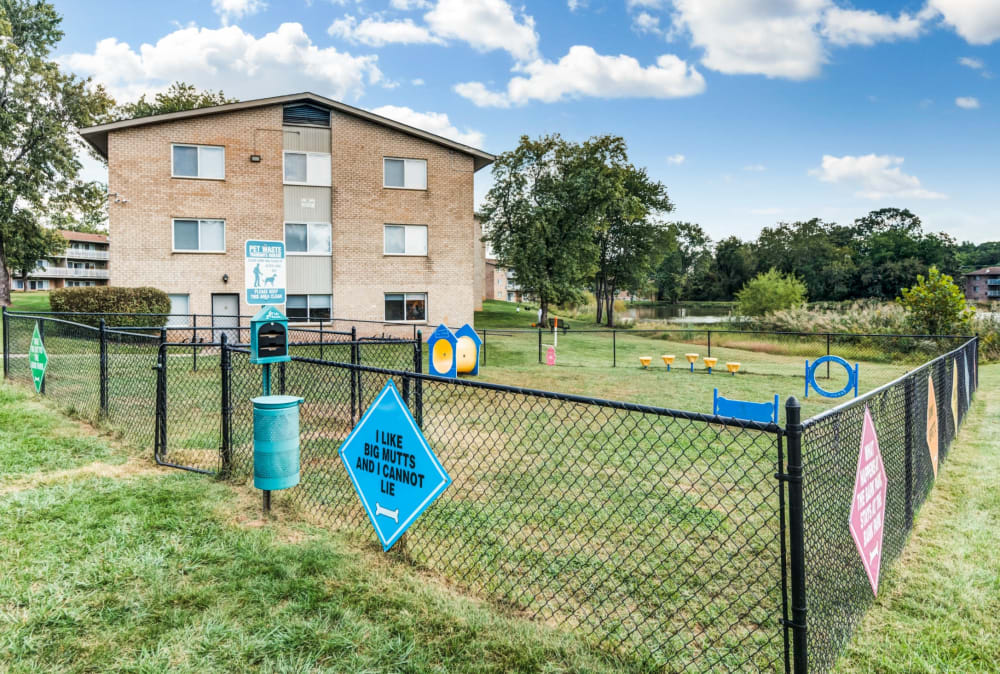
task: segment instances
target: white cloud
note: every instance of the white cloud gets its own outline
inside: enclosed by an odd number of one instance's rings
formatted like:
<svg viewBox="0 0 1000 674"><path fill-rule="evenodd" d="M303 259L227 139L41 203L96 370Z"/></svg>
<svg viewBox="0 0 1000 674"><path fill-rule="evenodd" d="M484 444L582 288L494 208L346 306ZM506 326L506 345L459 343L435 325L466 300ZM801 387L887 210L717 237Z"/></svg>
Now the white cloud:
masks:
<svg viewBox="0 0 1000 674"><path fill-rule="evenodd" d="M425 9L431 7L431 3L427 0L391 0L390 6L395 9L406 11L417 9Z"/></svg>
<svg viewBox="0 0 1000 674"><path fill-rule="evenodd" d="M822 35L833 44L838 46L859 45L869 46L878 42L893 41L900 39L912 39L919 36L923 27L923 21L918 17L902 12L897 19L869 10L859 10L830 7L823 15Z"/></svg>
<svg viewBox="0 0 1000 674"><path fill-rule="evenodd" d="M629 11L636 8L661 9L665 4L665 0L626 0L626 6Z"/></svg>
<svg viewBox="0 0 1000 674"><path fill-rule="evenodd" d="M980 103L978 99L974 97L957 97L955 100L955 104L959 107L965 109L976 109L980 108Z"/></svg>
<svg viewBox="0 0 1000 674"><path fill-rule="evenodd" d="M980 59L969 57L961 57L958 61L960 65L976 70L982 70L985 66L984 62Z"/></svg>
<svg viewBox="0 0 1000 674"><path fill-rule="evenodd" d="M881 200L893 198L904 199L944 199L946 195L924 189L917 177L903 173L900 168L904 158L885 155L870 154L862 156L849 156L837 157L829 155L823 155L821 167L810 170L809 174L815 176L824 182L851 184L858 188L856 196L869 199Z"/></svg>
<svg viewBox="0 0 1000 674"><path fill-rule="evenodd" d="M612 56L599 54L589 46L576 45L570 48L567 54L556 63L540 59L517 66L516 70L527 75L513 77L508 84L506 93L489 92L479 81L457 84L454 90L479 106L506 107L511 104L524 104L530 101L554 102L570 98L588 97L603 98L671 98L691 96L702 93L705 88L704 78L695 68L676 56L668 54L659 56L655 64L643 67L635 58L627 55Z"/></svg>
<svg viewBox="0 0 1000 674"><path fill-rule="evenodd" d="M510 107L511 103L509 99L505 93L495 92L488 90L484 84L480 82L467 82L457 84L453 87L454 91L479 107L492 107L505 108Z"/></svg>
<svg viewBox="0 0 1000 674"><path fill-rule="evenodd" d="M675 12L673 19L675 30L690 32L692 44L705 50L702 64L711 69L728 74L755 74L793 79L805 79L817 75L826 59L821 39L815 29L829 0L756 0L750 3L743 0L674 0Z"/></svg>
<svg viewBox="0 0 1000 674"><path fill-rule="evenodd" d="M766 170L766 167L762 164L752 164L744 166L743 169L744 171L753 172L762 172Z"/></svg>
<svg viewBox="0 0 1000 674"><path fill-rule="evenodd" d="M941 14L945 23L953 27L958 34L971 44L989 44L1000 39L1000 3L995 0L928 0L928 10L935 10Z"/></svg>
<svg viewBox="0 0 1000 674"><path fill-rule="evenodd" d="M167 34L154 44L142 44L137 51L113 38L102 39L91 53L74 53L60 59L61 63L78 74L89 76L103 83L119 101L132 100L142 94L163 90L171 81L182 80L201 88L221 89L230 96L252 98L272 95L276 93L309 90L336 98L358 97L368 84L386 84L374 55L354 56L331 47L321 48L316 46L298 23L283 23L276 30L258 38L235 26L212 29L189 26Z"/></svg>
<svg viewBox="0 0 1000 674"><path fill-rule="evenodd" d="M571 12L575 12L579 9L587 7L587 0L567 0L567 4L568 8Z"/></svg>
<svg viewBox="0 0 1000 674"><path fill-rule="evenodd" d="M478 131L467 129L460 131L450 121L447 114L434 112L418 112L404 106L387 105L375 108L372 112L459 142L474 147L480 147L484 139L484 134Z"/></svg>
<svg viewBox="0 0 1000 674"><path fill-rule="evenodd" d="M444 40L431 34L427 27L415 24L411 19L384 21L377 17L367 17L359 23L355 17L348 15L334 21L328 28L328 34L345 39L353 43L361 43L369 46L378 47L391 43L402 44L444 44Z"/></svg>
<svg viewBox="0 0 1000 674"><path fill-rule="evenodd" d="M686 158L685 155L677 153L679 154L670 155L666 159L669 164L678 165L683 164Z"/></svg>
<svg viewBox="0 0 1000 674"><path fill-rule="evenodd" d="M632 29L639 33L662 34L659 22L659 18L654 16L644 11L634 16L632 20Z"/></svg>
<svg viewBox="0 0 1000 674"><path fill-rule="evenodd" d="M424 79L420 78L415 78L411 80L411 84L414 86L423 86L425 83Z"/></svg>
<svg viewBox="0 0 1000 674"><path fill-rule="evenodd" d="M212 7L216 14L219 15L224 25L228 25L233 20L238 21L244 17L255 14L266 8L266 4L261 0L212 0Z"/></svg>
<svg viewBox="0 0 1000 674"><path fill-rule="evenodd" d="M538 35L534 29L534 18L522 13L519 21L509 4L504 0L439 0L436 6L424 16L432 32L441 37L462 40L477 50L485 52L499 49L506 50L518 61L527 61L536 58L538 54Z"/></svg>

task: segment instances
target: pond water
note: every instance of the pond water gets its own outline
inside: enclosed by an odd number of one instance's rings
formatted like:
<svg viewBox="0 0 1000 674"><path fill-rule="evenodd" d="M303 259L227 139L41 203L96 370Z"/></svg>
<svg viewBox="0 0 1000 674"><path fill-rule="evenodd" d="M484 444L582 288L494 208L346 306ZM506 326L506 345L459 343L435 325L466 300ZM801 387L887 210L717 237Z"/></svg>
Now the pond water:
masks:
<svg viewBox="0 0 1000 674"><path fill-rule="evenodd" d="M673 304L656 304L635 306L626 308L624 315L636 321L651 320L666 320L679 323L716 323L728 320L730 309L729 305L695 305Z"/></svg>

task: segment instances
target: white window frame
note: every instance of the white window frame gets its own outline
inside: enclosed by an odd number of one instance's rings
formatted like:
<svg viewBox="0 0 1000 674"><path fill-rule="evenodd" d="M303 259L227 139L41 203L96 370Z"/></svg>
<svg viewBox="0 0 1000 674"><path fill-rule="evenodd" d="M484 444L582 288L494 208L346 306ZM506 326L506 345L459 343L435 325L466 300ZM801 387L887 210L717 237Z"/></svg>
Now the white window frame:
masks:
<svg viewBox="0 0 1000 674"><path fill-rule="evenodd" d="M285 221L283 225L283 238L286 248L286 256L306 256L329 257L332 255L332 224L328 222L316 221ZM324 226L328 228L330 232L330 250L326 252L315 252L309 251L303 252L297 251L293 252L288 250L286 228L289 225L306 225L307 229L307 234L306 239L308 248L309 240L309 229L314 226Z"/></svg>
<svg viewBox="0 0 1000 674"><path fill-rule="evenodd" d="M226 254L226 221L222 218L177 217L172 219L171 238L171 249L172 253L183 254ZM199 248L195 250L189 249L175 249L175 227L177 221L193 221L198 222L198 242ZM215 221L222 222L223 232L222 250L202 250L201 245L202 222Z"/></svg>
<svg viewBox="0 0 1000 674"><path fill-rule="evenodd" d="M297 325L301 325L331 321L333 317L332 304L332 293L289 293L288 297L294 296L306 298L306 317L304 320L299 318L289 318L289 322ZM318 319L314 320L309 317L311 312L311 305L310 298L313 296L323 296L329 298L329 307L331 316L327 319ZM287 297L286 299L285 309L287 314Z"/></svg>
<svg viewBox="0 0 1000 674"><path fill-rule="evenodd" d="M426 191L428 182L427 177L427 159L411 158L388 156L383 156L383 188L388 189ZM386 184L386 179L385 162L388 160L396 160L404 162L404 186L390 186ZM415 163L422 163L424 167L424 182L423 187L406 187L406 168L407 164L412 162Z"/></svg>
<svg viewBox="0 0 1000 674"><path fill-rule="evenodd" d="M429 314L429 292L413 292L391 291L387 291L383 293L383 318L385 323L416 324L423 324L427 323L427 318ZM385 315L385 297L390 294L403 296L403 307L404 319L398 320L394 320L388 319ZM406 303L408 296L422 296L424 301L424 319L416 320L405 320L406 308Z"/></svg>
<svg viewBox="0 0 1000 674"><path fill-rule="evenodd" d="M288 185L298 185L328 187L332 186L332 157L331 153L314 152L295 150L284 150L282 156L282 174L283 184ZM301 154L306 155L306 181L290 181L285 178L285 161L288 154ZM310 180L311 176L310 167L310 157L325 157L327 166L321 181Z"/></svg>
<svg viewBox="0 0 1000 674"><path fill-rule="evenodd" d="M225 180L225 145L204 145L185 143L171 143L171 177L182 179L205 180ZM177 175L174 169L174 147L192 147L198 149L198 172L201 173L201 148L221 149L223 154L222 167L222 177L206 177L199 175L195 176Z"/></svg>
<svg viewBox="0 0 1000 674"><path fill-rule="evenodd" d="M386 256L396 256L427 257L429 253L429 229L427 225L407 225L395 223L385 223L383 229L383 254ZM425 252L421 253L410 253L405 251L406 239L406 234L405 229L409 228L422 228L425 232L424 242L425 246ZM391 253L386 250L387 243L386 230L389 227L404 227L404 253Z"/></svg>

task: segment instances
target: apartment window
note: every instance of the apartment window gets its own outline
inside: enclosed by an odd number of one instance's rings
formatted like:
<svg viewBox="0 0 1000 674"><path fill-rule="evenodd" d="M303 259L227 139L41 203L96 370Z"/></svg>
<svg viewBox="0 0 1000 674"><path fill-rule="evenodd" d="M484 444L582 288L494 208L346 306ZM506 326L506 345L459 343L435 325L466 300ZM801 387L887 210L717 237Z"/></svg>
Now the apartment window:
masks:
<svg viewBox="0 0 1000 674"><path fill-rule="evenodd" d="M172 149L172 177L211 179L224 179L224 147L220 146L185 145L173 144Z"/></svg>
<svg viewBox="0 0 1000 674"><path fill-rule="evenodd" d="M422 190L427 188L426 171L426 160L418 159L386 158L384 160L384 187Z"/></svg>
<svg viewBox="0 0 1000 674"><path fill-rule="evenodd" d="M427 226L421 225L384 225L384 255L402 255L427 256Z"/></svg>
<svg viewBox="0 0 1000 674"><path fill-rule="evenodd" d="M284 183L319 186L331 186L331 157L329 153L300 152L284 152Z"/></svg>
<svg viewBox="0 0 1000 674"><path fill-rule="evenodd" d="M310 321L323 321L331 319L331 308L332 304L330 295L314 294L310 295L288 295L286 299L286 314L289 320L301 322Z"/></svg>
<svg viewBox="0 0 1000 674"><path fill-rule="evenodd" d="M180 252L225 252L225 220L193 219L174 219L173 224L173 250Z"/></svg>
<svg viewBox="0 0 1000 674"><path fill-rule="evenodd" d="M386 321L426 321L426 293L385 293L384 313Z"/></svg>
<svg viewBox="0 0 1000 674"><path fill-rule="evenodd" d="M16 279L14 280L13 281L13 285L14 289L19 290L23 290L24 286L24 283L22 279Z"/></svg>
<svg viewBox="0 0 1000 674"><path fill-rule="evenodd" d="M189 314L190 314L189 294L169 294L170 306L170 315L167 320L166 327L188 327L190 324Z"/></svg>
<svg viewBox="0 0 1000 674"><path fill-rule="evenodd" d="M72 280L66 282L67 287L91 287L97 284L93 281L70 281Z"/></svg>
<svg viewBox="0 0 1000 674"><path fill-rule="evenodd" d="M28 280L28 290L45 290L49 289L49 280Z"/></svg>
<svg viewBox="0 0 1000 674"><path fill-rule="evenodd" d="M285 223L285 241L287 254L295 254L329 255L331 251L331 227L329 223Z"/></svg>

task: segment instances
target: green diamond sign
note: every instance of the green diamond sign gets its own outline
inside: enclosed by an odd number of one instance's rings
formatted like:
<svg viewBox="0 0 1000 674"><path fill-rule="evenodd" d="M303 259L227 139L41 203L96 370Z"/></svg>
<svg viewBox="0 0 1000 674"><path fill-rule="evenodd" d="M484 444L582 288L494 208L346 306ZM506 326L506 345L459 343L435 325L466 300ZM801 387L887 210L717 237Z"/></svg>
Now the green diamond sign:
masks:
<svg viewBox="0 0 1000 674"><path fill-rule="evenodd" d="M48 357L39 330L37 320L36 322L28 353L29 364L36 392L41 392L41 389L48 362Z"/></svg>

